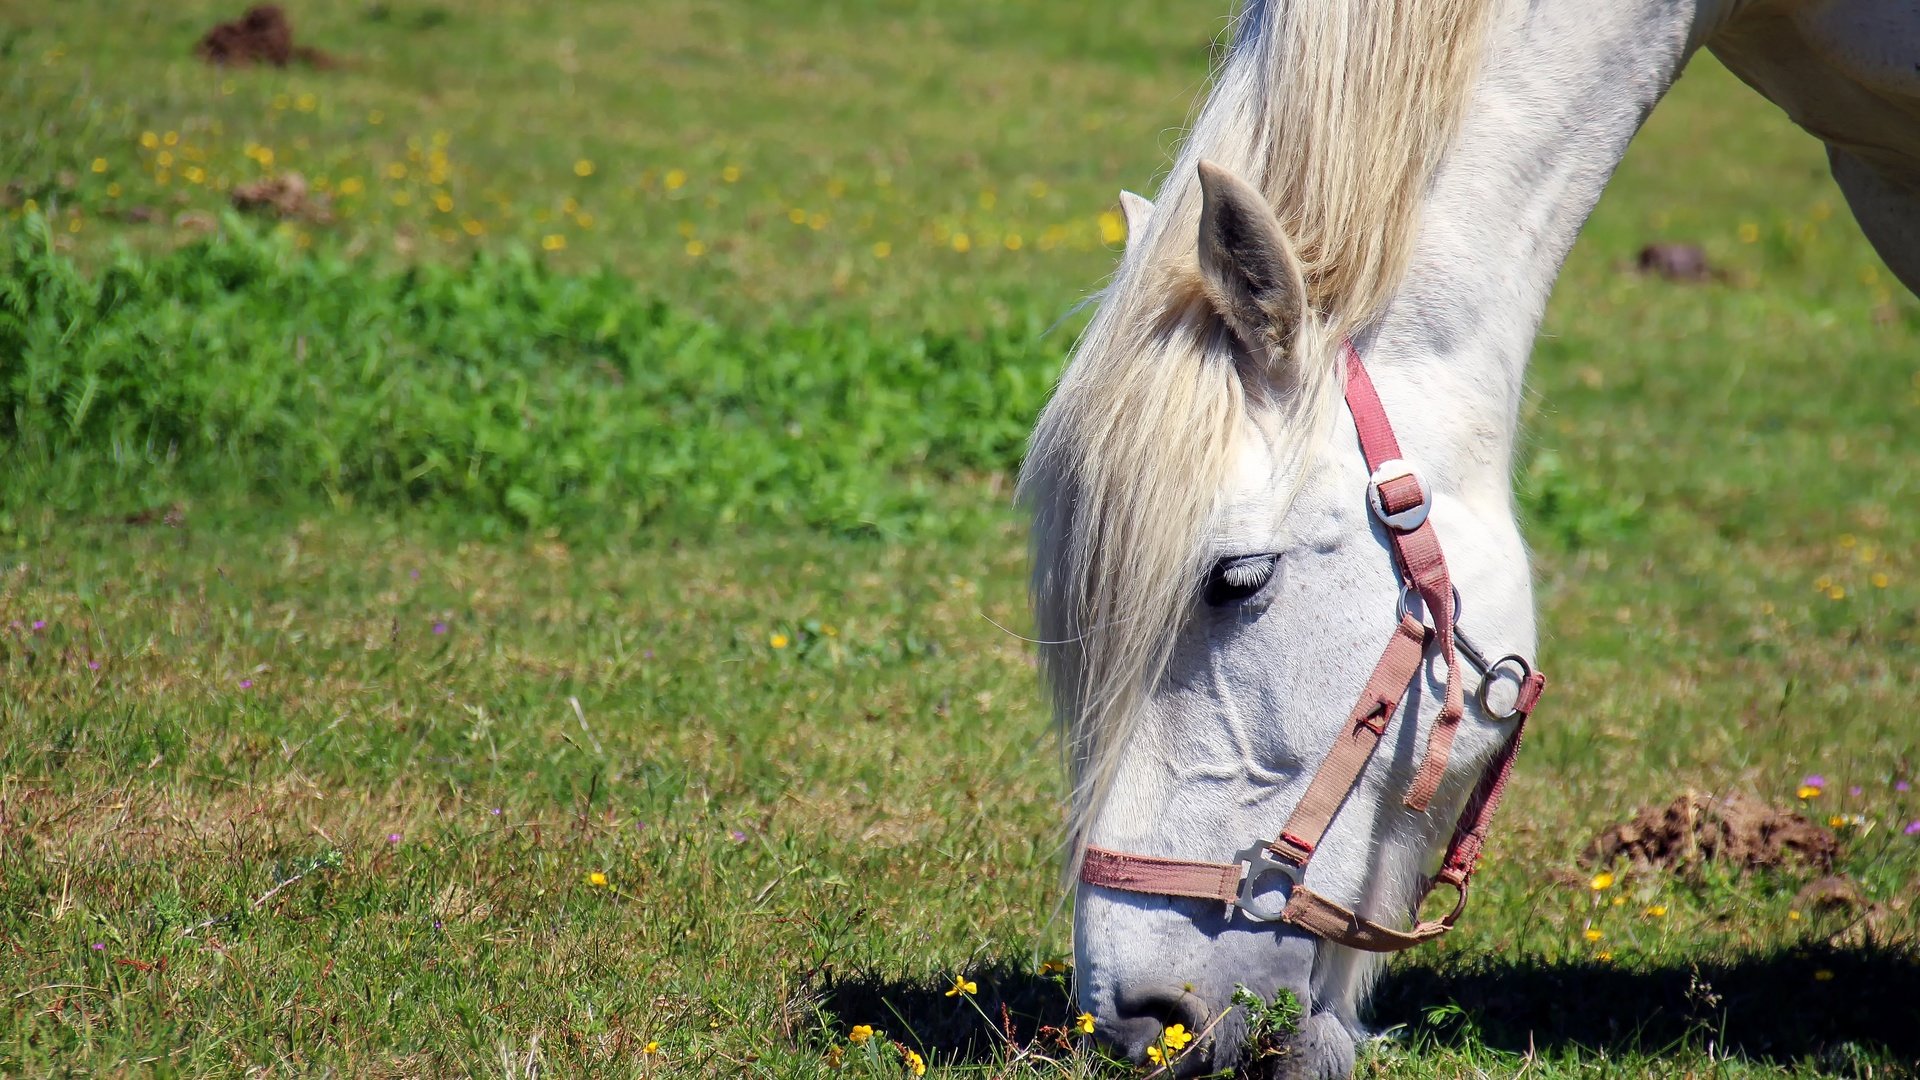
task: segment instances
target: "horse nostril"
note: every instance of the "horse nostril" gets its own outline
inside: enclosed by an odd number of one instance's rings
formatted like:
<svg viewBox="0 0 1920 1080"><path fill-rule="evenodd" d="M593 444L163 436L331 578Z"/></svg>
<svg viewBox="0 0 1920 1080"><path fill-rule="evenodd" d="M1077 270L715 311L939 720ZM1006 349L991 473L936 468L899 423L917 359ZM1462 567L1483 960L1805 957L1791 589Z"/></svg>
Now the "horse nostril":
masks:
<svg viewBox="0 0 1920 1080"><path fill-rule="evenodd" d="M1197 1039L1213 1020L1208 1004L1190 988L1176 985L1163 985L1123 991L1116 1001L1116 1013L1120 1023L1119 1042L1129 1055L1137 1059L1142 1058L1148 1046L1153 1045L1165 1030L1180 1024L1187 1034Z"/></svg>

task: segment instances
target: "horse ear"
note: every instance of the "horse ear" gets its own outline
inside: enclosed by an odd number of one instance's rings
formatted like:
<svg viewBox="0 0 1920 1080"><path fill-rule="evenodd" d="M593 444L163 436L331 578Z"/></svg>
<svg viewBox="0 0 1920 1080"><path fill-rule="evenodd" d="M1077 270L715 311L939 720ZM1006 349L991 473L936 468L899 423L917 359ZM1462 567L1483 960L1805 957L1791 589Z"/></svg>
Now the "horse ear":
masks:
<svg viewBox="0 0 1920 1080"><path fill-rule="evenodd" d="M1121 190L1119 198L1127 229L1127 244L1129 248L1144 234L1152 215L1154 207L1149 200L1130 191Z"/></svg>
<svg viewBox="0 0 1920 1080"><path fill-rule="evenodd" d="M1198 240L1198 255L1204 286L1215 309L1245 345L1256 350L1268 346L1283 350L1291 341L1305 316L1305 287L1300 267L1277 217L1262 195L1242 178L1211 162L1201 161L1198 169L1203 198Z"/></svg>

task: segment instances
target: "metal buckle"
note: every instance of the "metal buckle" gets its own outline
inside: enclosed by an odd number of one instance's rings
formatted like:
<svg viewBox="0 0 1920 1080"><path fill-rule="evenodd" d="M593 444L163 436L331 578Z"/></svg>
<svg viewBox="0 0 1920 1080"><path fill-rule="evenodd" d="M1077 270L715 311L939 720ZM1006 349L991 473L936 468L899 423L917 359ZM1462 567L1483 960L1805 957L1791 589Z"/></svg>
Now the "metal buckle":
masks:
<svg viewBox="0 0 1920 1080"><path fill-rule="evenodd" d="M1232 905L1255 922L1271 922L1280 920L1285 908L1270 909L1254 904L1254 889L1259 880L1270 873L1279 873L1289 881L1288 898L1290 899L1292 888L1301 885L1303 878L1303 867L1274 858L1271 853L1271 842L1263 842L1236 854L1235 861L1245 864L1246 870L1240 882L1238 894Z"/></svg>
<svg viewBox="0 0 1920 1080"><path fill-rule="evenodd" d="M1396 458L1383 463L1370 474L1368 485L1368 501L1371 511L1381 522L1397 532L1410 532L1424 523L1432 507L1433 490L1415 465L1403 459ZM1410 476L1418 483L1422 498L1419 504L1397 513L1387 514L1380 490L1382 483Z"/></svg>

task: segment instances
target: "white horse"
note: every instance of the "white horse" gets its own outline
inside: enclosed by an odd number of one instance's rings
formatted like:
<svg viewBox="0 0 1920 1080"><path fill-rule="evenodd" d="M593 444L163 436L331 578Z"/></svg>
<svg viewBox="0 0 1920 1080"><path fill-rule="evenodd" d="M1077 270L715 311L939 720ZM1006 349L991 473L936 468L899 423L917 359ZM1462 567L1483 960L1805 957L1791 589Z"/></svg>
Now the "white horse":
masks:
<svg viewBox="0 0 1920 1080"><path fill-rule="evenodd" d="M1630 139L1696 50L1704 46L1828 145L1833 172L1865 231L1900 280L1920 289L1920 7L1885 0L1250 0L1218 77L1154 206L1128 196L1129 248L1036 430L1021 489L1034 514L1034 603L1075 784L1069 834L1078 992L1100 1035L1136 1059L1182 1050L1162 1034L1175 1023L1206 1035L1179 1053L1182 1069L1218 1068L1234 1061L1246 1025L1229 1003L1234 987L1292 992L1307 1011L1283 1070L1298 1077L1348 1074L1379 949L1396 944L1470 793L1508 754L1513 691L1475 698L1480 682L1524 671L1458 662L1469 639L1491 654L1533 655L1535 636L1527 557L1514 515L1512 457L1526 361L1554 276ZM1347 406L1346 341L1362 357L1418 483L1412 496L1445 551L1443 569L1412 584L1442 620L1460 595L1459 636L1420 631L1405 699L1371 711L1353 705L1397 623L1407 569L1388 526ZM1379 751L1358 758L1312 841L1289 844L1278 835L1341 746L1382 725ZM1430 798L1409 796L1422 763L1434 760Z"/></svg>

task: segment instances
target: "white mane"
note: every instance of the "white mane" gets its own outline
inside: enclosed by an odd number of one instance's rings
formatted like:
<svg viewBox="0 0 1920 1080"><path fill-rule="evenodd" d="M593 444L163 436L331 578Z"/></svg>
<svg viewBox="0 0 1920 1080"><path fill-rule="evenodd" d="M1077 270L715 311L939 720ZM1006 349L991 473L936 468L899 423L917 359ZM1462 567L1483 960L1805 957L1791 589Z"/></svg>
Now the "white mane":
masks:
<svg viewBox="0 0 1920 1080"><path fill-rule="evenodd" d="M1238 18L1233 47L1164 187L1145 235L1135 238L1035 431L1021 480L1022 497L1034 509L1032 598L1073 782L1069 875L1144 701L1159 679L1209 556L1203 542L1242 426L1257 422L1283 455L1307 449L1339 400L1338 343L1378 314L1406 270L1423 195L1457 124L1478 70L1494 0L1253 0ZM1202 158L1221 164L1261 190L1279 215L1305 271L1311 317L1292 343L1285 379L1246 358L1204 297L1195 261L1200 199L1195 168Z"/></svg>

